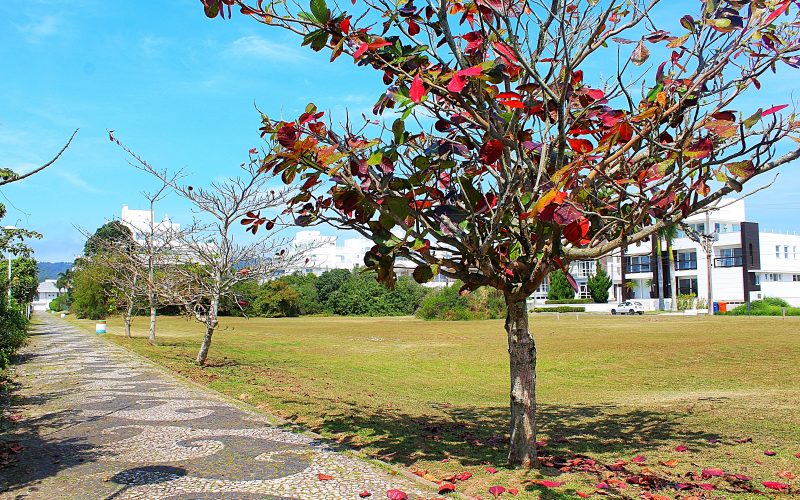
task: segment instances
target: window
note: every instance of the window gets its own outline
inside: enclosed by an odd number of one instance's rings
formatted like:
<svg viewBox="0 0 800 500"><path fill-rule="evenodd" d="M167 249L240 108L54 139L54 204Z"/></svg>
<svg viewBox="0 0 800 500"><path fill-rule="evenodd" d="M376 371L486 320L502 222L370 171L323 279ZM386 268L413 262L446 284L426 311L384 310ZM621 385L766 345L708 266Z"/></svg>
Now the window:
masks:
<svg viewBox="0 0 800 500"><path fill-rule="evenodd" d="M588 288L588 284L586 283L580 283L579 286L579 298L585 299L590 298L591 298L591 295Z"/></svg>
<svg viewBox="0 0 800 500"><path fill-rule="evenodd" d="M732 232L740 232L741 230L741 225L739 224L732 224Z"/></svg>
<svg viewBox="0 0 800 500"><path fill-rule="evenodd" d="M719 257L715 259L715 267L739 267L743 265L742 258L742 252L741 248L724 248L719 250Z"/></svg>
<svg viewBox="0 0 800 500"><path fill-rule="evenodd" d="M696 251L678 251L677 254L675 264L677 270L693 270L697 269L697 255Z"/></svg>
<svg viewBox="0 0 800 500"><path fill-rule="evenodd" d="M780 245L776 245L775 248L775 250L776 258L780 258Z"/></svg>
<svg viewBox="0 0 800 500"><path fill-rule="evenodd" d="M579 261L575 264L577 268L576 271L577 276L587 278L594 275L596 266L595 261L591 260L585 260L583 261Z"/></svg>
<svg viewBox="0 0 800 500"><path fill-rule="evenodd" d="M794 274L793 277L793 282L800 282L800 274Z"/></svg>
<svg viewBox="0 0 800 500"><path fill-rule="evenodd" d="M767 282L778 282L782 281L782 279L783 275L779 273L765 273L762 277L762 281Z"/></svg>
<svg viewBox="0 0 800 500"><path fill-rule="evenodd" d="M789 246L787 245L785 246L784 247L784 257L787 259L789 259Z"/></svg>
<svg viewBox="0 0 800 500"><path fill-rule="evenodd" d="M796 259L798 258L797 246L793 246L793 258Z"/></svg>
<svg viewBox="0 0 800 500"><path fill-rule="evenodd" d="M697 295L698 291L697 278L678 278L677 282L678 294L683 295L693 294Z"/></svg>
<svg viewBox="0 0 800 500"><path fill-rule="evenodd" d="M650 255L644 255L642 256L626 256L626 271L630 273L642 273L651 271L650 266Z"/></svg>

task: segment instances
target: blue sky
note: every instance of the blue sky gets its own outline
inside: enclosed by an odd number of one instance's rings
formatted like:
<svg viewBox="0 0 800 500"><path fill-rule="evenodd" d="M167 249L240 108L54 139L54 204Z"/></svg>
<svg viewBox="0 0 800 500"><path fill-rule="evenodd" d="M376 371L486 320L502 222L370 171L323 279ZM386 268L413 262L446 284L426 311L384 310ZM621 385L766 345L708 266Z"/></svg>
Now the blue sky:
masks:
<svg viewBox="0 0 800 500"><path fill-rule="evenodd" d="M329 65L327 57L300 47L297 37L263 27L238 15L233 21L207 20L197 0L172 0L164 2L77 0L29 0L8 2L0 23L0 165L22 171L49 160L76 127L81 129L73 145L55 166L25 181L3 188L0 199L10 210L2 224L15 224L40 231L46 238L33 244L39 261L72 260L85 240L75 226L93 229L119 214L122 204L144 209L143 192L155 186L150 178L128 165L126 156L108 141L106 130L113 129L118 138L159 167L191 171L191 182L199 183L236 174L236 166L247 159L247 150L259 145L257 106L271 116L295 116L311 101L341 117L345 108L358 113L368 111L383 88L378 75L355 67L346 56ZM779 181L770 190L754 195L748 202L748 218L776 230L800 231L800 199L800 164L782 168ZM158 216L167 213L180 223L192 218L187 206L172 195L157 208ZM782 81L779 90L785 103L796 86L793 79Z"/></svg>

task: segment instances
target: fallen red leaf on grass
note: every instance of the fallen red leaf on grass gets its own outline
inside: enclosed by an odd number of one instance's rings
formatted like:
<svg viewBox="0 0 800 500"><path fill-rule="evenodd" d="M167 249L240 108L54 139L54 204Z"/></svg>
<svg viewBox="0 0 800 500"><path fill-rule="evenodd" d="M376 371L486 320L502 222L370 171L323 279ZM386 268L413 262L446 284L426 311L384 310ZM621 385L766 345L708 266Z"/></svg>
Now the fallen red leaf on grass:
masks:
<svg viewBox="0 0 800 500"><path fill-rule="evenodd" d="M448 476L442 478L442 481L447 482L453 482L457 479L457 475L456 474L452 474Z"/></svg>
<svg viewBox="0 0 800 500"><path fill-rule="evenodd" d="M753 477L749 476L740 474L734 474L730 476L729 477L729 478L733 478L738 481L751 481Z"/></svg>
<svg viewBox="0 0 800 500"><path fill-rule="evenodd" d="M556 488L561 486L565 483L562 482L545 480L535 480L537 481L533 481L533 483L547 488Z"/></svg>
<svg viewBox="0 0 800 500"><path fill-rule="evenodd" d="M472 477L472 473L468 472L463 472L459 474L455 477L460 481L465 481L471 478Z"/></svg>
<svg viewBox="0 0 800 500"><path fill-rule="evenodd" d="M700 483L702 484L698 484L698 487L704 490L708 491L715 490L716 488L713 484L707 483Z"/></svg>
<svg viewBox="0 0 800 500"><path fill-rule="evenodd" d="M446 481L439 484L438 492L439 494L443 494L447 493L454 492L456 489L455 485L451 482L446 482Z"/></svg>
<svg viewBox="0 0 800 500"><path fill-rule="evenodd" d="M599 483L596 486L597 489L609 489L610 487L607 483L603 482Z"/></svg>
<svg viewBox="0 0 800 500"><path fill-rule="evenodd" d="M743 438L735 440L737 444L738 443L741 444L746 443L750 443L753 441L751 437L747 437L749 438Z"/></svg>
<svg viewBox="0 0 800 500"><path fill-rule="evenodd" d="M591 494L582 492L579 491L574 492L581 498L589 498Z"/></svg>
<svg viewBox="0 0 800 500"><path fill-rule="evenodd" d="M776 473L777 476L783 478L783 479L792 480L796 479L797 476L792 472L787 470L783 470L785 471L780 471Z"/></svg>
<svg viewBox="0 0 800 500"><path fill-rule="evenodd" d="M669 459L671 460L664 461L660 461L659 463L664 466L672 468L676 466L679 462L677 459Z"/></svg>
<svg viewBox="0 0 800 500"><path fill-rule="evenodd" d="M507 488L507 493L511 494L513 496L517 496L518 492L519 492L518 489L514 488L509 488L508 490Z"/></svg>
<svg viewBox="0 0 800 500"><path fill-rule="evenodd" d="M765 487L777 491L788 490L789 486L788 484L777 482L772 482L767 481L760 483Z"/></svg>
<svg viewBox="0 0 800 500"><path fill-rule="evenodd" d="M673 449L677 452L683 452L688 450L688 447L684 445L680 445L674 448L676 449Z"/></svg>
<svg viewBox="0 0 800 500"><path fill-rule="evenodd" d="M777 453L771 450L765 450L764 453L764 455L769 456L775 456Z"/></svg>
<svg viewBox="0 0 800 500"><path fill-rule="evenodd" d="M634 459L630 460L635 463L643 463L647 460L646 459L645 457L641 455L638 455L632 458Z"/></svg>
<svg viewBox="0 0 800 500"><path fill-rule="evenodd" d="M334 479L333 476L321 473L319 474L318 475L318 479L321 481L328 481Z"/></svg>
<svg viewBox="0 0 800 500"><path fill-rule="evenodd" d="M683 490L687 490L692 488L693 487L691 484L687 483L678 483L675 487L677 488L676 489L680 491Z"/></svg>
<svg viewBox="0 0 800 500"><path fill-rule="evenodd" d="M496 485L489 488L489 493L493 495L494 497L498 497L503 494L506 490L503 486Z"/></svg>
<svg viewBox="0 0 800 500"><path fill-rule="evenodd" d="M797 453L794 455L795 457L800 459L800 453Z"/></svg>
<svg viewBox="0 0 800 500"><path fill-rule="evenodd" d="M387 491L387 498L390 500L407 500L408 498L407 494L404 492L400 490L394 489Z"/></svg>
<svg viewBox="0 0 800 500"><path fill-rule="evenodd" d="M486 466L485 471L491 474L493 474L497 473L497 470L495 468L491 467L487 467Z"/></svg>
<svg viewBox="0 0 800 500"><path fill-rule="evenodd" d="M7 417L9 421L17 422L21 419L21 415L19 414L12 414Z"/></svg>
<svg viewBox="0 0 800 500"><path fill-rule="evenodd" d="M720 477L724 476L724 472L722 469L710 468L708 469L703 469L701 474L704 479L707 479L711 477Z"/></svg>
<svg viewBox="0 0 800 500"><path fill-rule="evenodd" d="M371 492L365 490L360 493L359 492L359 497L362 498L366 498L371 496L372 495Z"/></svg>

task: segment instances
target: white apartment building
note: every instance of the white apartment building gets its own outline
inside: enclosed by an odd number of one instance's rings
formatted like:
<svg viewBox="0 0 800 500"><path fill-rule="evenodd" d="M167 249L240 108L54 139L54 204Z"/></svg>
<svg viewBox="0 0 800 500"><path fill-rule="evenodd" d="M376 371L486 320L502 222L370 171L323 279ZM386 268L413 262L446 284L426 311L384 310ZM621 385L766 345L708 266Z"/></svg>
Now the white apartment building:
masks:
<svg viewBox="0 0 800 500"><path fill-rule="evenodd" d="M745 204L743 200L722 199L714 208L687 218L684 222L700 234L711 235L711 276L712 302L724 302L734 305L744 303L748 295L752 301L767 297L779 297L796 306L800 306L800 235L760 231L758 223L746 222ZM639 242L599 260L614 281L609 301L628 299L644 300L652 309L657 299L657 255L652 241ZM704 301L708 296L708 260L703 246L691 238L682 230L672 242L675 267L674 277L678 294L694 294ZM595 261L572 262L570 272L579 284L580 290L576 297L589 298L585 280L595 272ZM669 263L666 242L662 241L662 272L664 287L663 295L670 304ZM535 299L546 299L547 286L543 285L536 294Z"/></svg>
<svg viewBox="0 0 800 500"><path fill-rule="evenodd" d="M149 235L151 230L151 221L156 238L168 234L173 235L180 230L180 225L172 222L166 214L161 221L156 221L152 212L148 210L134 210L129 208L128 205L124 205L121 211L120 222L131 230L134 239L138 244L143 245L146 243L146 239Z"/></svg>

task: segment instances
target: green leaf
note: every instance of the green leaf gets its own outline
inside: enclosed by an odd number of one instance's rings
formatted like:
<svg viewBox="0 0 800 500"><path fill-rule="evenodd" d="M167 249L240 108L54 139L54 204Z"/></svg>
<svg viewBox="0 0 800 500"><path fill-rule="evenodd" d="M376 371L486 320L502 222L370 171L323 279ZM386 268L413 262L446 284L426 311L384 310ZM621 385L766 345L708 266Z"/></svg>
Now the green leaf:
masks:
<svg viewBox="0 0 800 500"><path fill-rule="evenodd" d="M382 213L379 218L379 222L382 227L388 231L392 229L395 225L394 218L390 215L386 213Z"/></svg>
<svg viewBox="0 0 800 500"><path fill-rule="evenodd" d="M368 158L367 164L371 166L375 166L380 164L383 158L383 152L381 151L376 151L374 152L373 152L369 159Z"/></svg>
<svg viewBox="0 0 800 500"><path fill-rule="evenodd" d="M318 22L323 23L327 23L330 18L330 13L327 7L325 0L311 0L310 4L310 8L312 13Z"/></svg>
<svg viewBox="0 0 800 500"><path fill-rule="evenodd" d="M762 116L762 110L760 107L753 115L743 121L743 125L748 129L752 128L753 126L761 120Z"/></svg>
<svg viewBox="0 0 800 500"><path fill-rule="evenodd" d="M404 132L405 134L405 126L403 120L398 119L393 122L392 128L394 135L394 140L396 144L403 144L405 141Z"/></svg>
<svg viewBox="0 0 800 500"><path fill-rule="evenodd" d="M412 274L413 278L416 282L421 284L426 283L432 280L434 276L434 273L432 267L426 264L417 266Z"/></svg>

